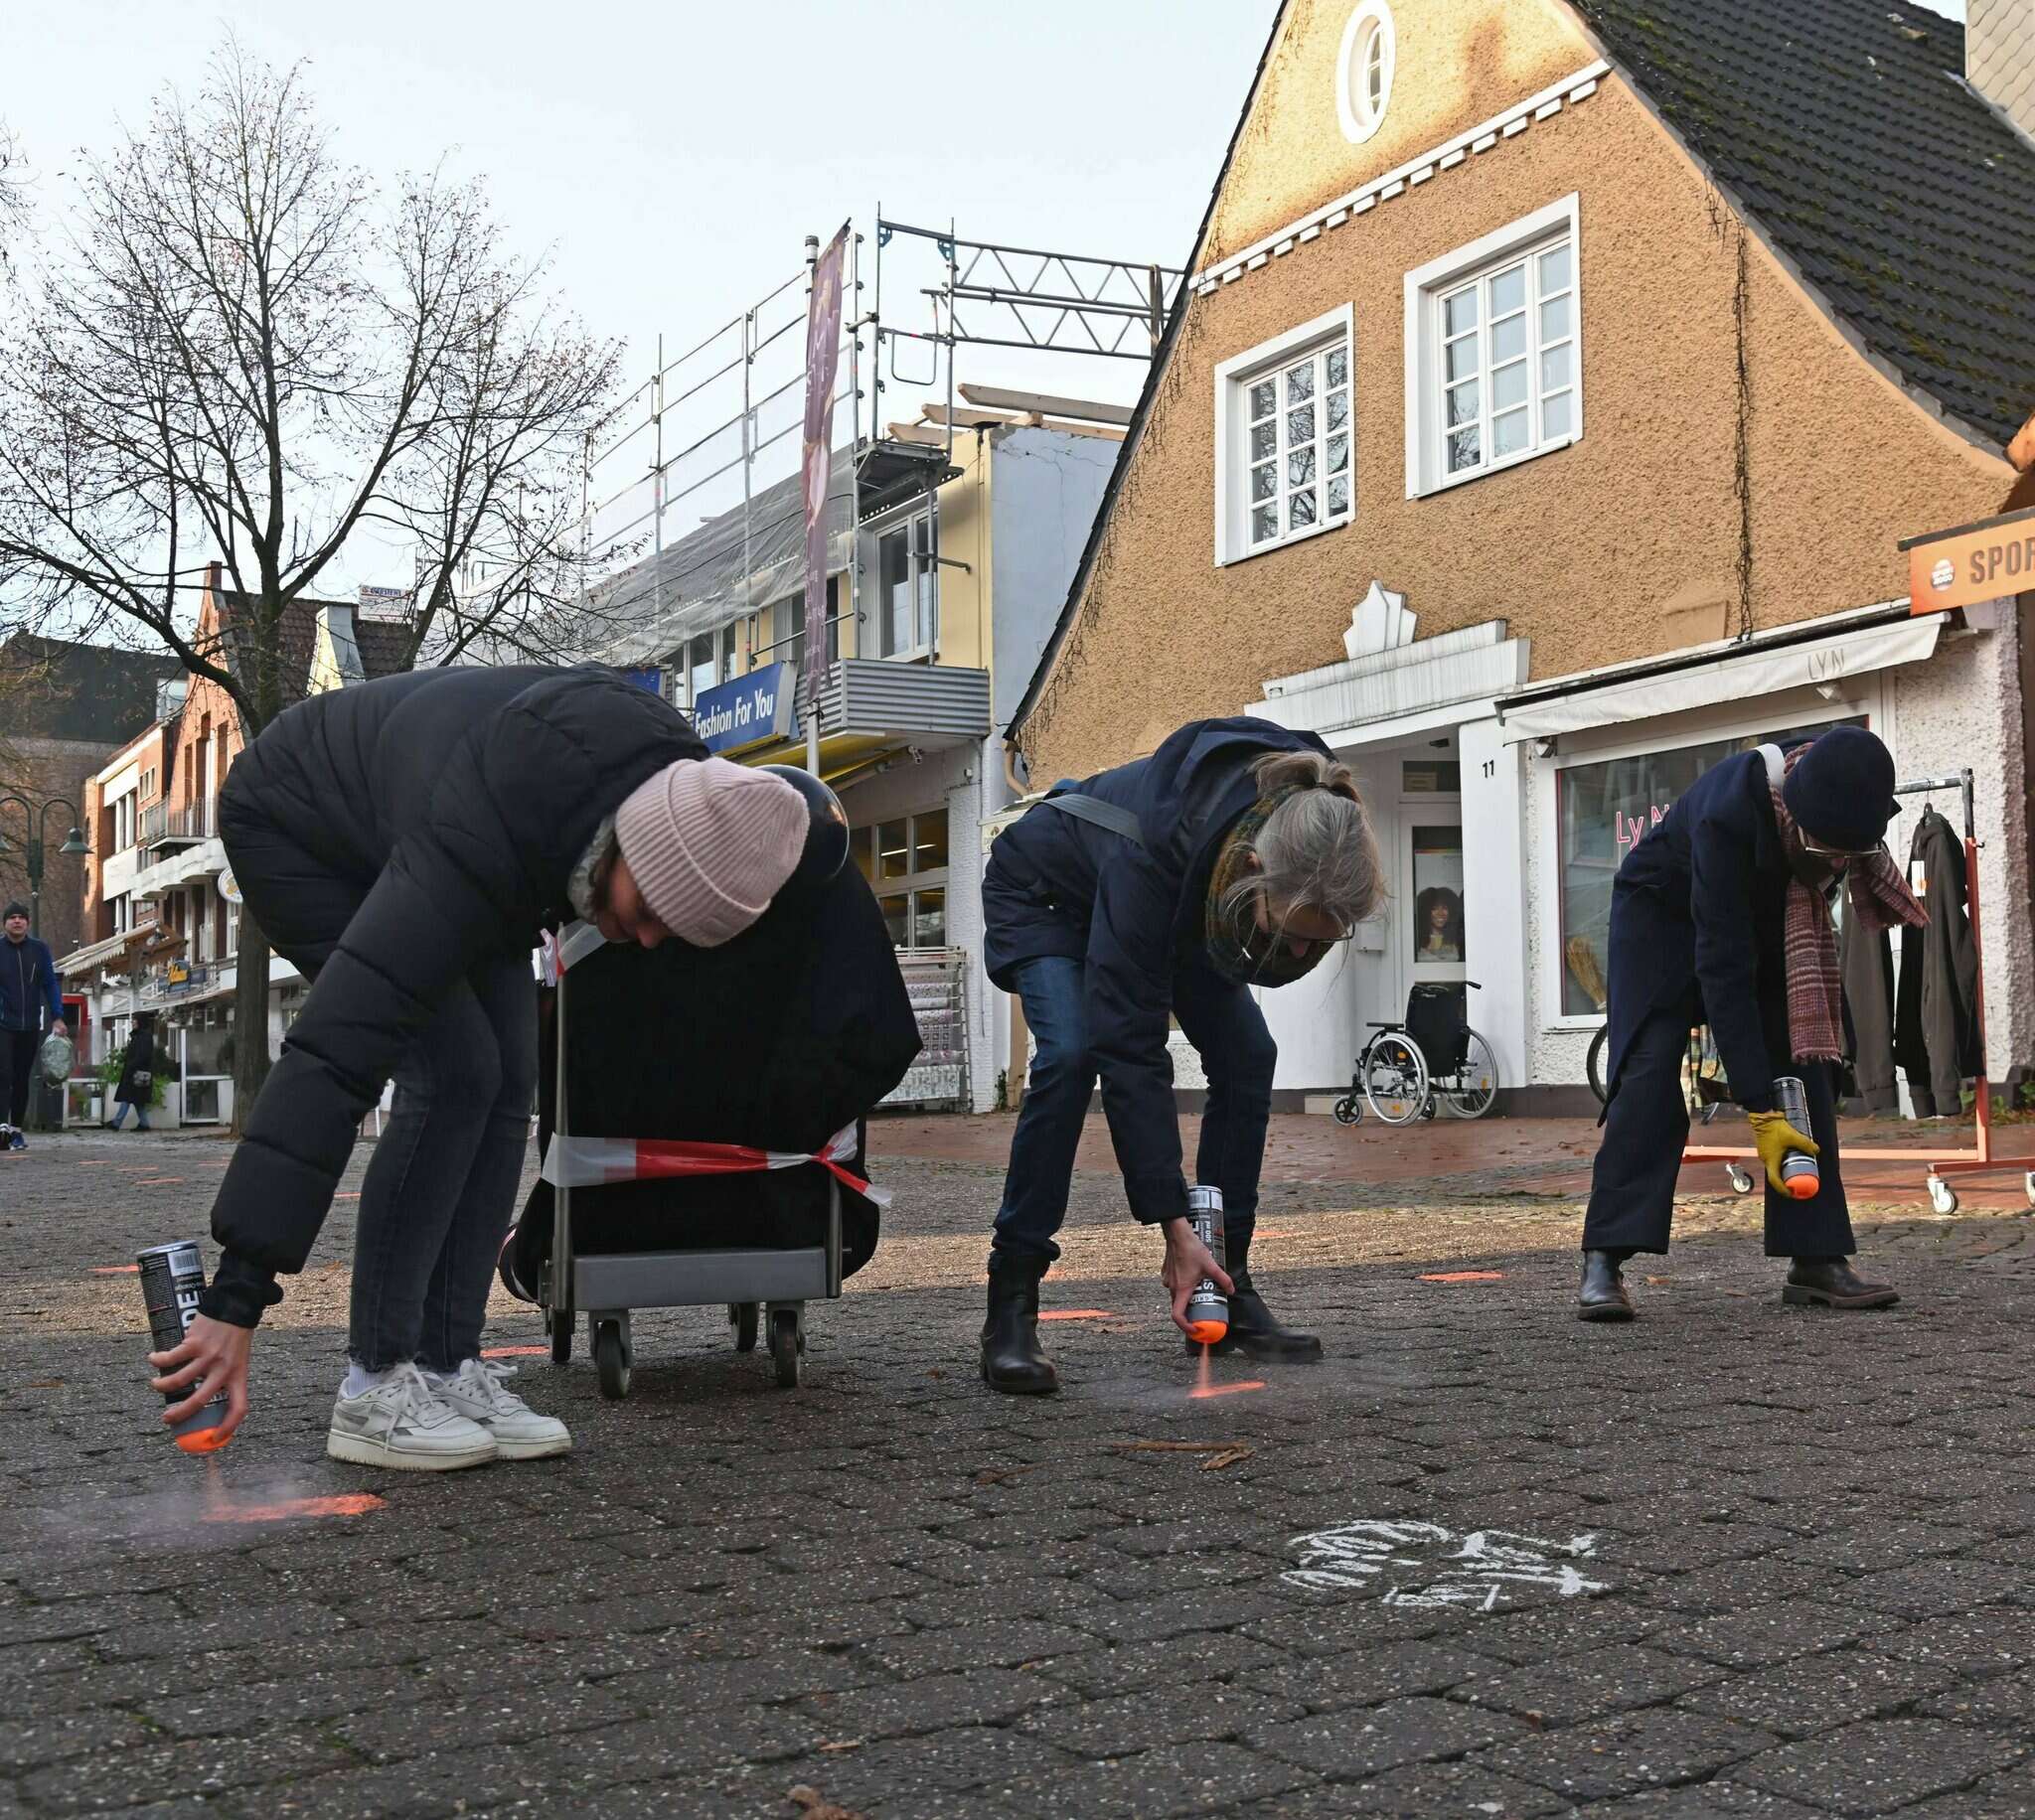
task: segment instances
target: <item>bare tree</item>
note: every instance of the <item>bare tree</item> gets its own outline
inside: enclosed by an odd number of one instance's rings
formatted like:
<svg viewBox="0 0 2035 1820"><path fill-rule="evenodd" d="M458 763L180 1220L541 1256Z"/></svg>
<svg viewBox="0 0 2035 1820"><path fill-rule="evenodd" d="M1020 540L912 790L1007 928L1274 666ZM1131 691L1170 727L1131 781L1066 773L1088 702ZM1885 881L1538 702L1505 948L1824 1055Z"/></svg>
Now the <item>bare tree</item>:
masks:
<svg viewBox="0 0 2035 1820"><path fill-rule="evenodd" d="M108 157L82 164L70 231L21 260L17 303L0 332L0 637L16 626L167 651L226 690L251 740L302 687L284 666L283 617L364 540L405 531L428 583L414 616L411 652L448 662L488 637L518 643L571 587L580 552L560 530L559 501L572 498L578 452L613 386L619 350L586 337L542 296L544 267L512 257L479 186L433 174L401 181L388 199L365 170L341 161L296 69L278 75L228 41L195 98L168 91ZM244 1117L266 1072L267 943L242 924L235 1029L236 1112ZM223 561L236 600L218 640L197 640L198 573L210 557ZM456 579L480 555L524 561L527 584L461 601Z"/></svg>

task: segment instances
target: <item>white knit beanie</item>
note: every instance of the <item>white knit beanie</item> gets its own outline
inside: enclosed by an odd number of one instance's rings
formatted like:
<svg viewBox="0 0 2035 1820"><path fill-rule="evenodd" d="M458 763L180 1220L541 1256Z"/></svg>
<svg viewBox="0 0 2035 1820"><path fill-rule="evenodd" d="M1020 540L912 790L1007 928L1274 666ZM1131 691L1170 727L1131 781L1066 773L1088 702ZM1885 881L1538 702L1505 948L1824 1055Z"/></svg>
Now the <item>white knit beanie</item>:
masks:
<svg viewBox="0 0 2035 1820"><path fill-rule="evenodd" d="M760 917L802 857L810 815L799 793L782 779L718 758L677 761L651 777L623 802L614 821L617 841L649 909L676 937L697 948L718 947L743 932Z"/></svg>

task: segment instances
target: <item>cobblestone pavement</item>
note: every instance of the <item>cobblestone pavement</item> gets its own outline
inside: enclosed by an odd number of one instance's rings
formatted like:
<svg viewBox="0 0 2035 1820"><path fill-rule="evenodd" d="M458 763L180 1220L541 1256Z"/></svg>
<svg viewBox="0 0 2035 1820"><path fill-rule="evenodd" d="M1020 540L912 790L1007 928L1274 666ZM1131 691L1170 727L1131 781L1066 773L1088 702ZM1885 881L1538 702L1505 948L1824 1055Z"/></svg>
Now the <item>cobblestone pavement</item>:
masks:
<svg viewBox="0 0 2035 1820"><path fill-rule="evenodd" d="M1279 1307L1324 1332L1329 1361L1286 1373L1217 1361L1206 1400L1159 1307L1153 1250L1103 1171L1083 1172L1046 1331L1067 1386L1056 1400L992 1399L973 1371L984 1233L1000 1175L989 1156L905 1157L916 1127L877 1127L878 1170L898 1194L883 1249L841 1303L812 1309L805 1388L782 1394L704 1310L639 1317L632 1398L604 1404L589 1364L527 1359L519 1387L572 1422L569 1459L411 1479L327 1462L321 1437L341 1359L348 1201L256 1351L256 1416L218 1461L185 1461L152 1427L133 1251L202 1229L226 1148L205 1138L55 1138L0 1163L5 1394L0 1400L0 1814L904 1816L1312 1815L2024 1816L2035 1811L2034 1222L2007 1209L1919 1218L1914 1193L1858 1210L1866 1256L1905 1290L1894 1311L1844 1315L1783 1308L1744 1201L1687 1200L1672 1257L1632 1267L1644 1317L1623 1330L1572 1321L1576 1201L1460 1186L1464 1169L1408 1170L1423 1134L1403 1133L1368 1185L1282 1166L1268 1193L1258 1277ZM352 1516L291 1517L290 1500L369 1492L383 1502ZM489 1343L537 1346L535 1314L503 1301ZM1465 1156L1503 1168L1518 1128L1489 1125Z"/></svg>

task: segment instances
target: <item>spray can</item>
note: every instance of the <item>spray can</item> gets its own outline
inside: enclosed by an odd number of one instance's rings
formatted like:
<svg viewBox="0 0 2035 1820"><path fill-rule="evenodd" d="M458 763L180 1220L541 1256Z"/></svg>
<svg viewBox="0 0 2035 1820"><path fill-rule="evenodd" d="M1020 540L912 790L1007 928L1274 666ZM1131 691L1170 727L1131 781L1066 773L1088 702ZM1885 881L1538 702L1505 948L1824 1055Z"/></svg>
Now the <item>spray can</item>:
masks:
<svg viewBox="0 0 2035 1820"><path fill-rule="evenodd" d="M1783 1156L1780 1172L1784 1190L1795 1199L1813 1198L1820 1190L1819 1164L1816 1158L1803 1151L1790 1148ZM1799 1133L1806 1134L1810 1127L1805 1085L1799 1077L1785 1076L1774 1080L1773 1087L1777 1107L1790 1127Z"/></svg>
<svg viewBox="0 0 2035 1820"><path fill-rule="evenodd" d="M146 1249L137 1255L143 1296L149 1320L153 1352L169 1351L181 1344L206 1286L201 1250L195 1241L181 1241ZM171 1430L177 1446L190 1453L211 1452L232 1438L217 1433L227 1414L227 1394L223 1388L192 1417ZM176 1403L188 1397L189 1391L165 1393L166 1403Z"/></svg>
<svg viewBox="0 0 2035 1820"><path fill-rule="evenodd" d="M1214 1345L1226 1338L1229 1322L1228 1297L1211 1278L1202 1278L1188 1298L1185 1311L1189 1338L1204 1345ZM1188 1191L1188 1218L1194 1232L1219 1265L1226 1269L1223 1201L1219 1188L1194 1184Z"/></svg>

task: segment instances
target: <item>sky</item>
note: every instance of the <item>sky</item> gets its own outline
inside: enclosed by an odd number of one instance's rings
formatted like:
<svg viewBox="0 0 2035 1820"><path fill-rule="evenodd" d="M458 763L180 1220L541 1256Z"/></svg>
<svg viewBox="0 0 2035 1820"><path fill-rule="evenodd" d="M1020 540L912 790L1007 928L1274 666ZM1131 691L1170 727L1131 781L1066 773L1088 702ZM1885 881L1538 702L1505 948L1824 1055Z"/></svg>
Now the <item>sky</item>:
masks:
<svg viewBox="0 0 2035 1820"><path fill-rule="evenodd" d="M672 352L710 332L800 267L804 236L875 216L957 228L967 237L1182 265L1278 0L582 0L570 7L510 0L350 0L345 6L235 0L230 23L246 48L282 66L300 60L341 155L386 175L437 165L486 178L514 247L550 258L554 283L592 331L629 341L631 379L650 373L660 332ZM0 108L53 201L75 147L108 148L122 120L138 125L164 82L195 87L230 19L220 0L15 0L0 77ZM1131 401L1143 365L970 350L961 377ZM885 295L886 321L929 328L931 307L904 282ZM1925 0L1959 18L1963 0ZM405 580L364 572L343 580Z"/></svg>

